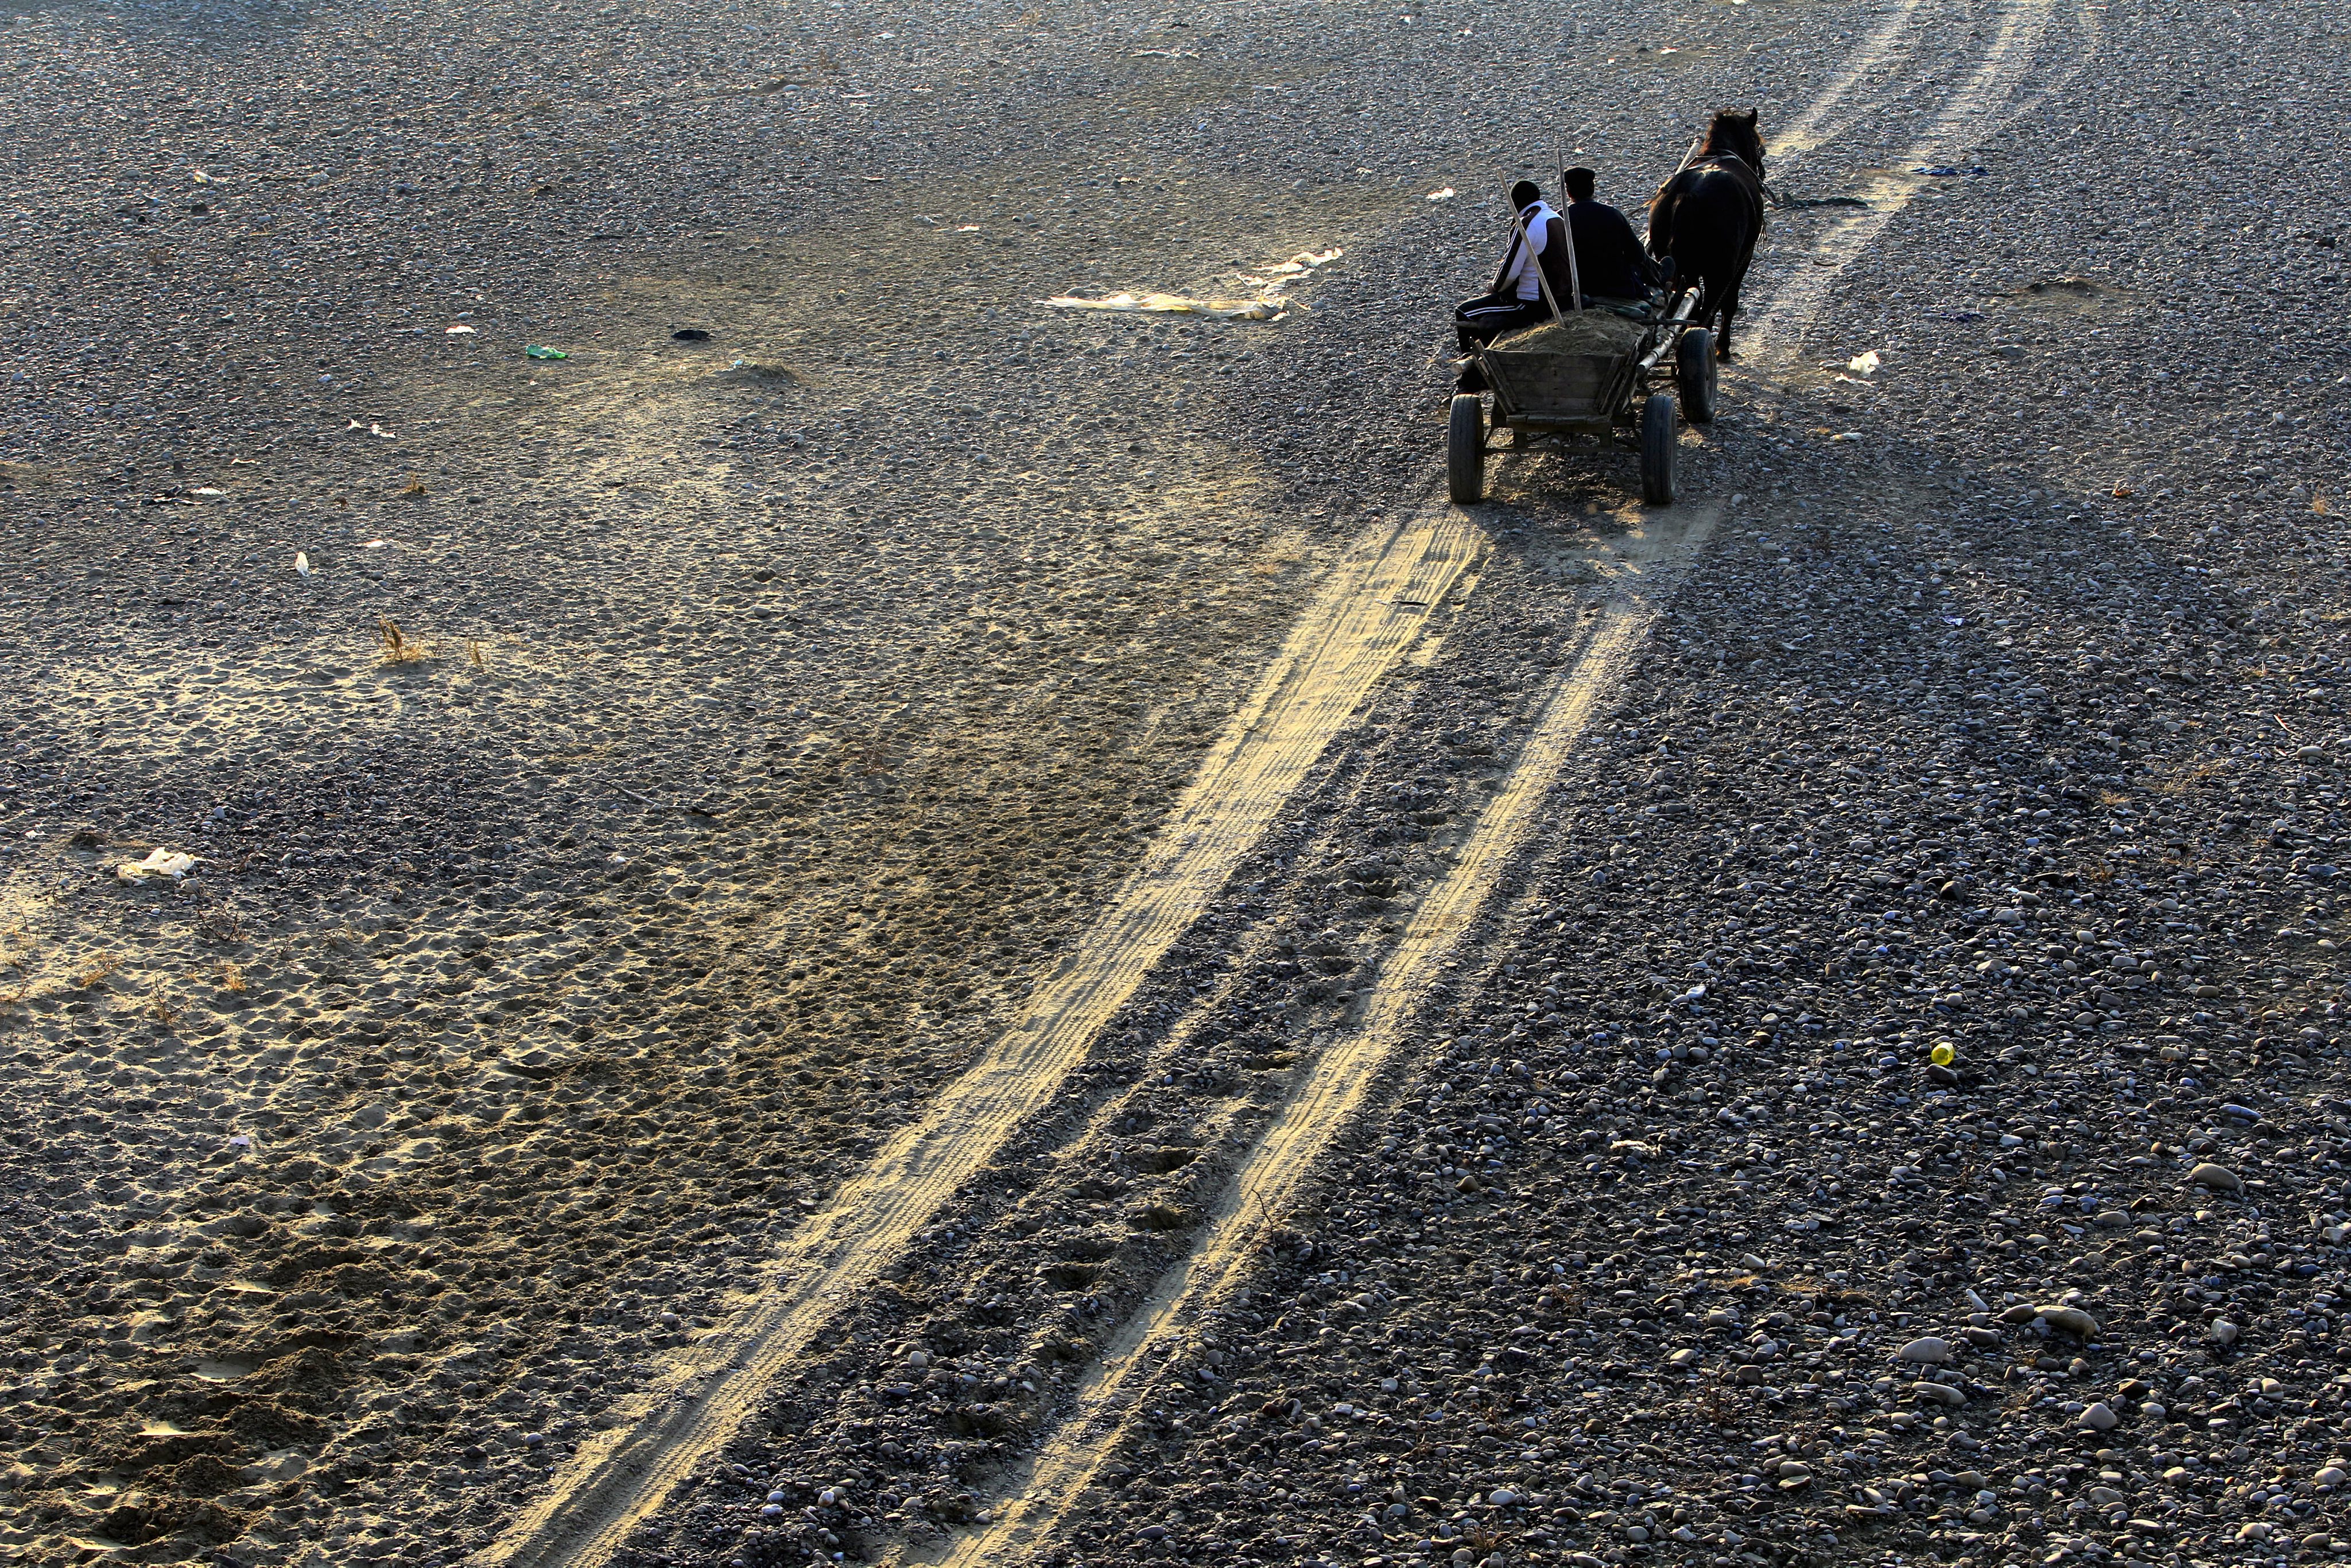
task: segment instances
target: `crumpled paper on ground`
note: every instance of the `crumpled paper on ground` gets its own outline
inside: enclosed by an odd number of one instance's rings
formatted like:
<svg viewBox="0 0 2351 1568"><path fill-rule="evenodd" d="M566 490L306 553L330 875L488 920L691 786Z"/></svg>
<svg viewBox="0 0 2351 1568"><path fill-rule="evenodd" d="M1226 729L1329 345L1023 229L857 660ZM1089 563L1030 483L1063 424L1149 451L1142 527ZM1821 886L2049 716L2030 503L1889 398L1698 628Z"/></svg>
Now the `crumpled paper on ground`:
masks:
<svg viewBox="0 0 2351 1568"><path fill-rule="evenodd" d="M152 879L162 878L178 881L193 871L198 862L196 856L159 848L152 851L143 861L120 862L117 868L117 877L123 883L136 884Z"/></svg>

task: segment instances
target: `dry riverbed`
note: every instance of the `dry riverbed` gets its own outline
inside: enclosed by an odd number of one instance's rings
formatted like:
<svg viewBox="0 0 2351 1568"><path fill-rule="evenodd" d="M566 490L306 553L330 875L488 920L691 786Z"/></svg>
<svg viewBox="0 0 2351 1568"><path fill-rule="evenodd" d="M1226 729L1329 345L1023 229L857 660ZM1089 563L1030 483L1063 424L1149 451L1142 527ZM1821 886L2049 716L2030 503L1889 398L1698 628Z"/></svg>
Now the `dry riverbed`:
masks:
<svg viewBox="0 0 2351 1568"><path fill-rule="evenodd" d="M1433 1563L2314 1561L2347 1540L2340 980L2342 348L2306 320L2343 281L2323 131L2340 28L2017 0L1865 6L1731 6L916 13L519 6L467 12L22 6L0 12L10 198L0 223L0 1093L1 1546L25 1563ZM1551 131L1512 131L1532 55L1606 192L1633 206L1713 103L1759 104L1780 191L1719 423L1684 437L1685 506L1645 512L1628 453L1507 455L1467 512L1437 498L1447 302L1485 281L1508 178L1548 164ZM1151 292L1277 302L1254 320L1066 309L1043 299ZM156 852L197 857L181 878L121 873Z"/></svg>

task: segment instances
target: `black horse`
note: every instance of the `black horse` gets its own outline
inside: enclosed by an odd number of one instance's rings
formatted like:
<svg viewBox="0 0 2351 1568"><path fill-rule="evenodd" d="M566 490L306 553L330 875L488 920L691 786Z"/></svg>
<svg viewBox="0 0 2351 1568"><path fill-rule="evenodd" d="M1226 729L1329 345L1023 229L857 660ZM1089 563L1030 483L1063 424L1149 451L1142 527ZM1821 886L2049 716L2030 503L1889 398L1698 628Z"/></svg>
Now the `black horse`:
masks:
<svg viewBox="0 0 2351 1568"><path fill-rule="evenodd" d="M1731 330L1740 292L1764 227L1764 152L1755 109L1716 110L1701 146L1660 188L1650 204L1647 245L1653 256L1674 259L1677 286L1699 289L1697 319L1711 327L1719 315L1716 345L1720 359L1731 359Z"/></svg>

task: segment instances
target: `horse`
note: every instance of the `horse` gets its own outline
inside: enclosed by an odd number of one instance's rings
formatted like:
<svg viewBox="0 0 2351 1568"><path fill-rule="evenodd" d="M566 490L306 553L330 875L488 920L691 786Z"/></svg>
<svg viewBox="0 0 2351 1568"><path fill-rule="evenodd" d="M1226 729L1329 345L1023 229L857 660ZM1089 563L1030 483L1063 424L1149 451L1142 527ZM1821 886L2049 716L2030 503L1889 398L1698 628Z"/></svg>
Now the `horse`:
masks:
<svg viewBox="0 0 2351 1568"><path fill-rule="evenodd" d="M1757 127L1757 110L1716 110L1701 143L1658 191L1649 204L1647 245L1652 256L1675 261L1677 287L1699 288L1696 319L1710 327L1720 317L1715 342L1719 359L1731 360L1732 322L1739 307L1739 295L1764 226L1764 147Z"/></svg>

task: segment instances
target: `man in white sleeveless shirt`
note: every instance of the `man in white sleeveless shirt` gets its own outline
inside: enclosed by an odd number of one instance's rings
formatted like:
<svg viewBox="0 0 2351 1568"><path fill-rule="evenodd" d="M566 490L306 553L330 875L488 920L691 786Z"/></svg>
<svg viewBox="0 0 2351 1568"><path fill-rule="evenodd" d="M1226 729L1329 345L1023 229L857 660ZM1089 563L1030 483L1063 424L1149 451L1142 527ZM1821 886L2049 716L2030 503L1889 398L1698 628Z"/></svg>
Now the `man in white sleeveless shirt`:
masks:
<svg viewBox="0 0 2351 1568"><path fill-rule="evenodd" d="M1515 227L1491 288L1487 293L1461 302L1454 312L1458 343L1465 353L1504 334L1549 319L1552 310L1543 298L1542 279L1548 277L1563 308L1569 291L1565 225L1559 213L1543 201L1534 182L1521 180L1511 188L1510 199L1524 226L1523 239ZM1462 371L1463 390L1481 390L1469 383L1479 379L1473 363Z"/></svg>

